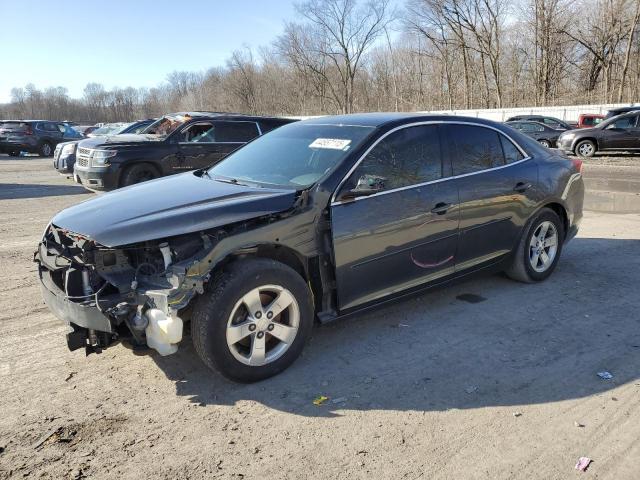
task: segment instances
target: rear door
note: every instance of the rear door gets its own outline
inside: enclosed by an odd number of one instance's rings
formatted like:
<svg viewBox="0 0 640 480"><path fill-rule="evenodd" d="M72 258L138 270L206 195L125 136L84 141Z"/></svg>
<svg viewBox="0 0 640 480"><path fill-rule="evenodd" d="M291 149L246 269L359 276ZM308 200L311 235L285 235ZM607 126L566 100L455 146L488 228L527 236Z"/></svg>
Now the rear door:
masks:
<svg viewBox="0 0 640 480"><path fill-rule="evenodd" d="M446 126L449 144L453 145L452 167L460 197L460 235L456 260L456 271L461 271L491 261L510 252L519 238L520 231L535 208L538 173L537 164L532 160L504 134L488 126L464 124L451 124Z"/></svg>
<svg viewBox="0 0 640 480"><path fill-rule="evenodd" d="M444 158L439 125L405 126L380 140L366 155L342 187L331 207L331 219L339 305L342 310L367 303L394 293L402 291L453 273L458 231L458 194L455 182L449 178L450 167ZM344 198L342 194L361 185L375 186L377 193L352 199Z"/></svg>

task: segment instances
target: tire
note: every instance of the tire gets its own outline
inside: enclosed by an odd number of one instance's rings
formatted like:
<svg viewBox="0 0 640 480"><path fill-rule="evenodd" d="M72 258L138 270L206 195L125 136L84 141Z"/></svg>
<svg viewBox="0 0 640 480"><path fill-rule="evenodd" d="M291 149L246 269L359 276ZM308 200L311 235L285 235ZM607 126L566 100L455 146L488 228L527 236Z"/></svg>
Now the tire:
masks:
<svg viewBox="0 0 640 480"><path fill-rule="evenodd" d="M579 156L589 158L594 156L596 152L596 146L594 142L590 140L584 140L577 143L575 149L575 154Z"/></svg>
<svg viewBox="0 0 640 480"><path fill-rule="evenodd" d="M15 157L18 157L20 153L19 151L10 151L8 152L9 156Z"/></svg>
<svg viewBox="0 0 640 480"><path fill-rule="evenodd" d="M121 187L133 185L139 183L157 178L158 178L158 174L156 170L152 165L145 163L140 163L128 167L123 174L120 184Z"/></svg>
<svg viewBox="0 0 640 480"><path fill-rule="evenodd" d="M538 143L543 146L547 148L551 148L551 144L548 140L544 139L540 139L542 140L538 140Z"/></svg>
<svg viewBox="0 0 640 480"><path fill-rule="evenodd" d="M511 279L527 283L539 282L548 278L555 269L561 255L565 234L563 222L553 210L543 207L527 225L524 230L522 236L514 253L511 265L507 268L506 273ZM546 236L549 246L539 245L534 237L539 236L546 225ZM551 247L553 230L555 230L555 250ZM546 256L550 261L546 263L540 251L544 251Z"/></svg>
<svg viewBox="0 0 640 480"><path fill-rule="evenodd" d="M196 300L191 321L192 340L196 351L207 367L218 371L228 379L245 383L259 381L275 375L287 368L300 354L312 331L314 312L311 294L305 280L293 269L279 262L269 259L253 258L233 262L210 281L204 294ZM284 299L283 305L289 300L291 305L272 318L267 307L275 298ZM253 307L263 313L250 313L245 299L259 290L260 307ZM281 341L271 333L271 324L279 324L275 330L288 338L288 342ZM256 345L265 345L264 354L254 356L254 349ZM274 287L282 289L278 294Z"/></svg>
<svg viewBox="0 0 640 480"><path fill-rule="evenodd" d="M40 146L38 152L40 157L51 157L53 154L53 148L50 142L44 141Z"/></svg>

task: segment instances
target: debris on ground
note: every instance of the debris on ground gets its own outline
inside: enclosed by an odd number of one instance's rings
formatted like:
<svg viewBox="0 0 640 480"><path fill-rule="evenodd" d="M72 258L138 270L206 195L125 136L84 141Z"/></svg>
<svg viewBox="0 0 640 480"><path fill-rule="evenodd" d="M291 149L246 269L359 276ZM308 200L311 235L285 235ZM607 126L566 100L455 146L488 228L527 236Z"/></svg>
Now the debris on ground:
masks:
<svg viewBox="0 0 640 480"><path fill-rule="evenodd" d="M77 430L67 427L58 427L47 431L33 446L34 449L37 449L46 444L56 443L70 443L74 438L77 433Z"/></svg>
<svg viewBox="0 0 640 480"><path fill-rule="evenodd" d="M479 387L477 386L472 385L465 388L465 392L468 394L470 394L474 393L478 391Z"/></svg>
<svg viewBox="0 0 640 480"><path fill-rule="evenodd" d="M586 427L585 426L585 425L579 422L575 421L574 422L574 426L580 428Z"/></svg>
<svg viewBox="0 0 640 480"><path fill-rule="evenodd" d="M346 398L348 397L339 397L331 400L331 403L336 404L342 403L346 403L348 399Z"/></svg>
<svg viewBox="0 0 640 480"><path fill-rule="evenodd" d="M322 395L320 395L313 400L313 404L317 406L323 405L328 399L329 401L329 397Z"/></svg>
<svg viewBox="0 0 640 480"><path fill-rule="evenodd" d="M69 375L65 378L65 382L67 382L74 377L77 373L78 372L73 371L68 374Z"/></svg>
<svg viewBox="0 0 640 480"><path fill-rule="evenodd" d="M517 418L518 417L522 416L522 412L515 412L514 411L513 416Z"/></svg>
<svg viewBox="0 0 640 480"><path fill-rule="evenodd" d="M586 471L592 461L590 458L586 457L580 457L575 467L575 469L582 471Z"/></svg>
<svg viewBox="0 0 640 480"><path fill-rule="evenodd" d="M598 377L602 378L600 379L608 380L613 378L613 374L607 371L597 372Z"/></svg>

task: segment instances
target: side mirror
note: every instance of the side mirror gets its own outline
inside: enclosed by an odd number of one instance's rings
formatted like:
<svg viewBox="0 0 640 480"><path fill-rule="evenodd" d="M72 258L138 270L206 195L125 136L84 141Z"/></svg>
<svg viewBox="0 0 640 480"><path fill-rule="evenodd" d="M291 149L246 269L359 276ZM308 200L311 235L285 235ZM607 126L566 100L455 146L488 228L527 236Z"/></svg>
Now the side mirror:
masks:
<svg viewBox="0 0 640 480"><path fill-rule="evenodd" d="M341 200L347 200L367 196L384 191L385 187L384 183L386 179L385 178L371 175L364 175L359 178L355 188L343 192L341 196Z"/></svg>

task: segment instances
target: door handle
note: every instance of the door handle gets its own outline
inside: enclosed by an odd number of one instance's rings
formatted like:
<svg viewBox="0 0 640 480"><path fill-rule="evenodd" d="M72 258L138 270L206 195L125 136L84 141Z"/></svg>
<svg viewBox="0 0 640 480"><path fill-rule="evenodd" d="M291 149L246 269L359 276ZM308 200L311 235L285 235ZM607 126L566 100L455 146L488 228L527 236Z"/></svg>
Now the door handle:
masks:
<svg viewBox="0 0 640 480"><path fill-rule="evenodd" d="M438 202L431 210L431 213L438 214L436 215L441 215L445 214L450 207L451 205L447 203L442 202Z"/></svg>
<svg viewBox="0 0 640 480"><path fill-rule="evenodd" d="M514 188L513 190L517 192L523 193L524 192L530 188L532 187L532 183L518 182Z"/></svg>

